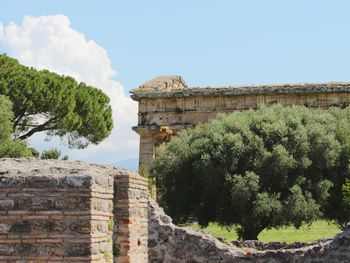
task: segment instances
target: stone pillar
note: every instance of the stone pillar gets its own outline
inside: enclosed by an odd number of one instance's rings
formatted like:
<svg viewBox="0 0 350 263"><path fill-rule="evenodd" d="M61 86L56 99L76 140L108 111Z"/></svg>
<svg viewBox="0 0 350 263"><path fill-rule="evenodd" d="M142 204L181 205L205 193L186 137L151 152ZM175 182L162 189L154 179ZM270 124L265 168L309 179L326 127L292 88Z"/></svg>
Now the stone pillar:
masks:
<svg viewBox="0 0 350 263"><path fill-rule="evenodd" d="M143 134L145 133L141 134L140 135L140 139L139 158L139 169L143 168L144 169L148 169L153 161L155 157L155 146L156 148L154 135L151 133Z"/></svg>
<svg viewBox="0 0 350 263"><path fill-rule="evenodd" d="M129 172L125 170L118 170L114 183L115 192L114 203L114 211L116 226L114 236L114 253L115 255L114 262L119 263L144 263L148 262L148 196L147 179L135 173Z"/></svg>
<svg viewBox="0 0 350 263"><path fill-rule="evenodd" d="M156 157L157 152L157 148L170 139L170 137L175 133L167 126L162 126L158 127L152 127L153 129L140 130L134 129L140 136L139 160L139 171L148 171L152 163Z"/></svg>

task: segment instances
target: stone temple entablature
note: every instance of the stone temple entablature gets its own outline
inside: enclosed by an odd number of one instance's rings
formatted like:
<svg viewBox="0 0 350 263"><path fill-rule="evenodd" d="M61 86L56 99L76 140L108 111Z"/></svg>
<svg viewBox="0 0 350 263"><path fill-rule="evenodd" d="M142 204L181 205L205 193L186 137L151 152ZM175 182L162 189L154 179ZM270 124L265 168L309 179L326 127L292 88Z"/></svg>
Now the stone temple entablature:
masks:
<svg viewBox="0 0 350 263"><path fill-rule="evenodd" d="M150 92L163 92L177 90L182 90L187 88L187 86L181 76L160 76L149 81L139 87L138 91L139 91L143 93Z"/></svg>
<svg viewBox="0 0 350 263"><path fill-rule="evenodd" d="M340 83L338 82L326 83L284 84L278 85L236 86L218 87L188 87L181 76L160 76L143 84L137 89L131 90L131 96L133 100L138 101L139 105L138 116L138 125L132 129L140 135L140 150L139 163L147 168L151 164L156 155L157 148L172 136L184 129L191 128L214 117L219 113L227 113L257 108L261 105L270 105L279 103L286 106L295 105L304 105L310 107L320 107L325 108L333 106L345 106L350 104L350 83Z"/></svg>

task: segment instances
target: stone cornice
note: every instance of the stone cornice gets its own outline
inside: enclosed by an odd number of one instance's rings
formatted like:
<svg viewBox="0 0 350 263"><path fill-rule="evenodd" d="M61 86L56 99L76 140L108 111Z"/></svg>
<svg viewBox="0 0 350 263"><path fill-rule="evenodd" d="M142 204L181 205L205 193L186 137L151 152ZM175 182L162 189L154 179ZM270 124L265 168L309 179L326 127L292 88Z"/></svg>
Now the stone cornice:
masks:
<svg viewBox="0 0 350 263"><path fill-rule="evenodd" d="M216 87L195 87L176 90L176 89L165 91L144 91L140 89L135 89L130 91L132 99L137 101L146 98L168 98L206 96L230 96L272 94L295 94L318 93L350 92L350 83L333 82L331 83L316 83L294 84L269 85L247 86L238 86Z"/></svg>

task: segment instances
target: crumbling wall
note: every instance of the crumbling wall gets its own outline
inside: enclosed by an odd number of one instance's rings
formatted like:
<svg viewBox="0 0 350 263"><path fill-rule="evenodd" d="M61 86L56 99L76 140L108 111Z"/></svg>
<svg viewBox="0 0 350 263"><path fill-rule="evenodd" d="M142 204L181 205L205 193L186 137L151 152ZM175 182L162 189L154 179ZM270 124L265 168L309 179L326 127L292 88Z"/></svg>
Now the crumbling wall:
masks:
<svg viewBox="0 0 350 263"><path fill-rule="evenodd" d="M11 262L20 262L24 261L43 262L51 261L60 262L108 262L112 257L112 246L108 224L112 217L113 201L113 183L112 168L95 165L91 165L80 162L63 162L44 160L22 159L0 159L0 260Z"/></svg>
<svg viewBox="0 0 350 263"><path fill-rule="evenodd" d="M208 262L231 262L235 258L245 257L243 250L228 246L212 236L196 231L176 226L172 223L172 219L164 213L162 209L153 200L149 200L149 239L148 243L149 251L149 263L174 262L199 262L203 263Z"/></svg>
<svg viewBox="0 0 350 263"><path fill-rule="evenodd" d="M0 262L117 262L121 263L132 262L142 263L147 261L147 251L148 199L147 180L135 173L115 168L111 166L87 164L82 162L75 162L51 160L39 160L31 158L23 159L0 159Z"/></svg>
<svg viewBox="0 0 350 263"><path fill-rule="evenodd" d="M223 243L211 236L200 232L175 226L172 221L154 201L150 200L149 205L149 263L156 263L164 262L219 263L229 262L242 263L282 263L286 262L301 263L336 263L350 263L350 226L331 240L310 245L295 249L282 249L261 251L251 248L239 248L233 245Z"/></svg>

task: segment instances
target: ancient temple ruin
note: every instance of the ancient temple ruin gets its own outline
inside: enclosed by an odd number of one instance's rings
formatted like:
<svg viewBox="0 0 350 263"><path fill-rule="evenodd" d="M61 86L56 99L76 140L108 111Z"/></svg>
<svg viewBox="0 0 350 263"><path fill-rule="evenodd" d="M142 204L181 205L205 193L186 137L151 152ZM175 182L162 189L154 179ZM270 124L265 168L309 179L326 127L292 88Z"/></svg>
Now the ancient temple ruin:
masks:
<svg viewBox="0 0 350 263"><path fill-rule="evenodd" d="M318 107L345 106L350 103L350 83L319 83L271 85L248 86L232 87L234 86L222 87L188 87L181 76L161 76L145 83L138 88L131 91L131 97L139 103L138 118L138 124L132 129L140 135L140 143L139 162L140 166L149 167L156 155L157 149L160 145L168 140L172 136L184 129L195 127L198 123L208 121L208 119L213 118L219 113L227 113L257 108L261 105L270 105L279 103L286 106L293 105L304 105L310 107Z"/></svg>
<svg viewBox="0 0 350 263"><path fill-rule="evenodd" d="M64 263L68 262L83 263L143 263L174 262L183 263L187 262L220 263L269 263L274 262L317 263L349 262L350 254L350 224L332 239L318 241L289 248L259 248L255 246L243 246L241 242L225 243L207 234L174 225L171 218L149 197L146 178L135 173L105 165L89 164L77 161L43 160L32 158L10 159L0 159L0 262L49 262Z"/></svg>

